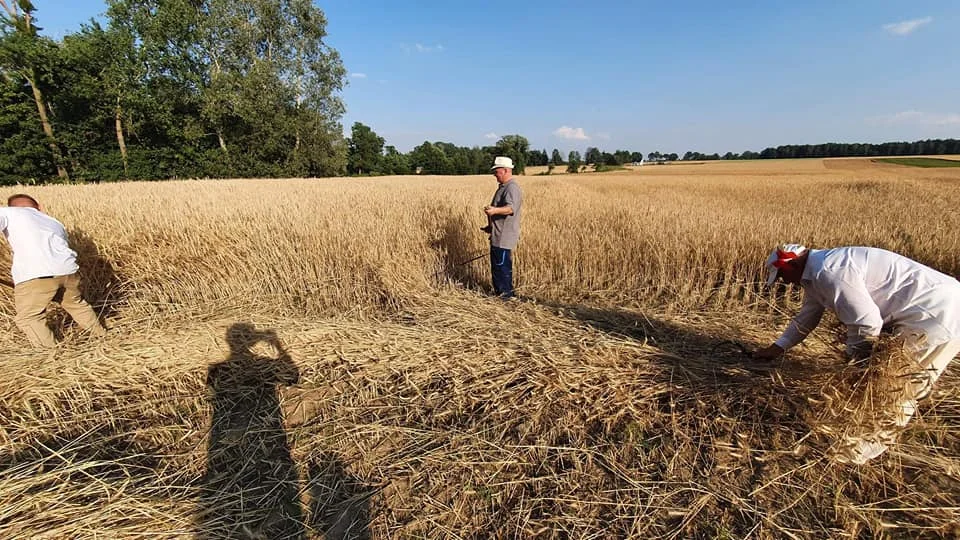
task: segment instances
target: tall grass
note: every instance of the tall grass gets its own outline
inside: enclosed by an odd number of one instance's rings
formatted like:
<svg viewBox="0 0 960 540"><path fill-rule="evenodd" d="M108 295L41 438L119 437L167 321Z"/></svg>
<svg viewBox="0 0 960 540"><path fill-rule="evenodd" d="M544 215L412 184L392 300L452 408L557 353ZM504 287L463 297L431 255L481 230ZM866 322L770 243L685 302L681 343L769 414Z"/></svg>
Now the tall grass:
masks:
<svg viewBox="0 0 960 540"><path fill-rule="evenodd" d="M92 266L113 268L124 298L140 311L226 303L291 314L327 314L395 308L450 278L470 287L484 287L489 277L483 261L457 266L486 250L481 209L496 186L492 178L393 178L320 180L184 182L37 188L32 192L84 242L82 254ZM773 244L795 240L814 247L861 244L890 248L950 273L956 273L960 218L955 211L960 194L941 183L864 177L859 175L668 176L622 175L521 179L525 195L522 238L515 270L522 295L566 302L584 299L630 305L729 306L756 302L762 261Z"/></svg>

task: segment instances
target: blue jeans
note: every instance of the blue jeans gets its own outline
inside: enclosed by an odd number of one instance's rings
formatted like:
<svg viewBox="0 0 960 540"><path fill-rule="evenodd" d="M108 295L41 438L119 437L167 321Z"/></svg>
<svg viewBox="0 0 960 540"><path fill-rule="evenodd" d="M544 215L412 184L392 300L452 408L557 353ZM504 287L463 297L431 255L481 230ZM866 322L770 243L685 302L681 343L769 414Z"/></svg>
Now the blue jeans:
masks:
<svg viewBox="0 0 960 540"><path fill-rule="evenodd" d="M514 296L514 291L512 281L512 263L511 250L491 246L490 253L492 276L493 287L496 294L505 298L509 298Z"/></svg>

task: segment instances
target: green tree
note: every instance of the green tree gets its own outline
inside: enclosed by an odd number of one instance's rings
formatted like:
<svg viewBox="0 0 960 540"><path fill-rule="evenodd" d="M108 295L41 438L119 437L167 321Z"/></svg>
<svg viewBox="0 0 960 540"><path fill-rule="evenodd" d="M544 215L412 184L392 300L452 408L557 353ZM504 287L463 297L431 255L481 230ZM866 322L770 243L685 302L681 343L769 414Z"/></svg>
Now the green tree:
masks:
<svg viewBox="0 0 960 540"><path fill-rule="evenodd" d="M551 159L550 163L554 165L563 165L563 159L561 154L559 150L555 148L552 152Z"/></svg>
<svg viewBox="0 0 960 540"><path fill-rule="evenodd" d="M527 153L529 149L529 142L524 136L516 135L507 135L498 140L495 146L497 155L509 156L513 161L515 174L522 175L525 169Z"/></svg>
<svg viewBox="0 0 960 540"><path fill-rule="evenodd" d="M20 80L0 74L0 184L7 185L19 183L35 183L56 175L56 170L46 137L36 118L37 110L30 91Z"/></svg>
<svg viewBox="0 0 960 540"><path fill-rule="evenodd" d="M326 20L322 12L307 0L108 0L111 25L128 28L138 46L146 74L141 82L156 99L154 119L163 117L157 139L172 139L179 155L201 157L187 161L205 163L205 172L214 176L336 175L346 169L346 149L340 123L344 105L338 95L345 82L345 71L338 53L325 44Z"/></svg>
<svg viewBox="0 0 960 540"><path fill-rule="evenodd" d="M410 154L411 167L421 174L430 174L443 175L454 174L454 166L452 162L446 155L439 145L426 141L413 149Z"/></svg>
<svg viewBox="0 0 960 540"><path fill-rule="evenodd" d="M384 155L381 161L381 168L383 173L389 175L404 175L412 173L409 160L407 156L401 153L392 145L387 145L385 149Z"/></svg>
<svg viewBox="0 0 960 540"><path fill-rule="evenodd" d="M567 164L568 162L567 171L569 173L577 173L581 165L581 154L577 151L570 151L568 157Z"/></svg>
<svg viewBox="0 0 960 540"><path fill-rule="evenodd" d="M594 147L588 147L584 156L584 160L586 164L594 164L594 165L602 163L602 153L598 148Z"/></svg>
<svg viewBox="0 0 960 540"><path fill-rule="evenodd" d="M359 122L354 122L351 131L351 137L347 140L348 154L348 170L351 174L378 173L385 140L379 136L369 127Z"/></svg>
<svg viewBox="0 0 960 540"><path fill-rule="evenodd" d="M4 13L0 13L0 66L4 77L16 77L24 80L31 90L38 114L39 121L52 155L54 165L61 180L69 182L69 176L60 147L54 132L53 123L49 114L49 108L42 86L47 83L52 75L54 59L56 55L56 45L50 40L38 35L33 15L35 9L29 0L0 0Z"/></svg>
<svg viewBox="0 0 960 540"><path fill-rule="evenodd" d="M142 98L137 78L142 66L135 58L137 50L131 36L115 29L105 29L95 22L81 27L81 31L65 36L60 46L58 77L58 92L54 93L51 100L61 122L61 140L74 164L74 177L82 179L102 179L113 180L130 177L129 156L127 140L130 133L139 132L130 125L137 112L137 105ZM134 177L140 177L146 171L138 170Z"/></svg>

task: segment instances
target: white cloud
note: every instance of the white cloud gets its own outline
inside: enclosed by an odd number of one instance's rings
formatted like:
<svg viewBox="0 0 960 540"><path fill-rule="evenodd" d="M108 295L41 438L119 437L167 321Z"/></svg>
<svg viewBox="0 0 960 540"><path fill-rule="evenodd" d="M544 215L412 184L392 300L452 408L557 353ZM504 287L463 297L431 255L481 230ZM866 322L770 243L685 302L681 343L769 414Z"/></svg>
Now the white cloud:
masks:
<svg viewBox="0 0 960 540"><path fill-rule="evenodd" d="M486 139L493 140L499 139L499 137L496 133L490 132L484 135L485 140Z"/></svg>
<svg viewBox="0 0 960 540"><path fill-rule="evenodd" d="M412 52L423 53L443 52L445 49L442 44L431 45L425 45L421 43L415 43L412 47L406 44L401 44L401 48L408 53Z"/></svg>
<svg viewBox="0 0 960 540"><path fill-rule="evenodd" d="M351 73L350 76L352 78L362 79L366 79L367 78L367 74L363 73Z"/></svg>
<svg viewBox="0 0 960 540"><path fill-rule="evenodd" d="M567 126L562 126L552 132L555 137L568 140L576 140L585 141L591 139L586 134L582 128L575 128Z"/></svg>
<svg viewBox="0 0 960 540"><path fill-rule="evenodd" d="M878 116L868 119L869 123L873 124L890 125L902 125L907 124L914 125L951 126L960 125L960 114L956 113L930 113L913 110L907 110L891 114Z"/></svg>
<svg viewBox="0 0 960 540"><path fill-rule="evenodd" d="M907 20L883 25L883 29L894 35L903 36L909 35L921 27L932 22L933 18L928 16L923 18Z"/></svg>

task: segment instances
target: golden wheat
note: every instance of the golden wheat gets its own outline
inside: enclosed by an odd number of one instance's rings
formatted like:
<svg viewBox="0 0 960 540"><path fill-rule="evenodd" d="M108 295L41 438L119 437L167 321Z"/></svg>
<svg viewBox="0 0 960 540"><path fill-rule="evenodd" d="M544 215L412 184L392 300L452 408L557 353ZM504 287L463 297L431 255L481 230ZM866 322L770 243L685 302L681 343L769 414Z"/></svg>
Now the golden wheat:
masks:
<svg viewBox="0 0 960 540"><path fill-rule="evenodd" d="M942 377L930 402L887 456L861 469L831 464L821 434L838 415L822 403L826 385L842 393L843 362L827 327L777 365L757 364L740 349L767 345L795 307L795 294L770 298L759 288L762 261L773 244L792 239L814 247L865 243L890 248L955 275L960 251L958 172L886 167L860 159L652 166L606 174L524 177L524 228L515 266L520 294L530 301L501 303L484 297L489 272L485 260L459 265L486 250L481 209L496 188L492 177L412 177L359 179L189 181L30 188L48 211L66 224L81 258L89 295L113 328L104 342L89 342L53 314L67 341L54 352L24 351L9 293L1 302L0 362L6 379L0 390L0 535L7 537L460 537L721 537L796 538L947 535L960 533L960 454L958 382L952 372Z"/></svg>

